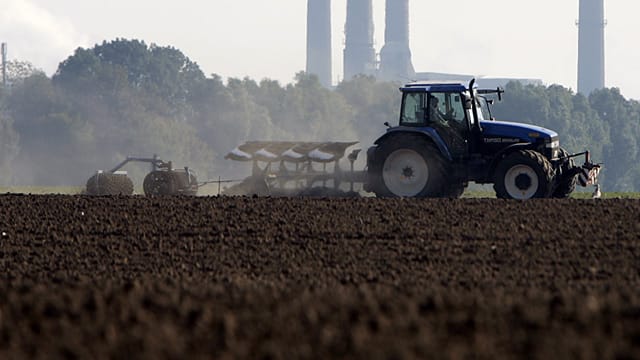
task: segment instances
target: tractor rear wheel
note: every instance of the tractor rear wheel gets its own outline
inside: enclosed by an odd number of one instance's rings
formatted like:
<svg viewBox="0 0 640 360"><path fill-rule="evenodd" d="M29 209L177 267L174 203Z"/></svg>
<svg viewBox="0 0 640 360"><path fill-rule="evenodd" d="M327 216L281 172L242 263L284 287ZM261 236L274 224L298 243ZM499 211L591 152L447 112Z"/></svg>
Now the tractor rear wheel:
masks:
<svg viewBox="0 0 640 360"><path fill-rule="evenodd" d="M568 158L560 167L560 175L557 181L556 187L552 195L553 198L567 198L575 191L577 182L577 176L575 173L571 175L570 170L575 167L574 159ZM565 149L561 148L559 154L561 158L570 155Z"/></svg>
<svg viewBox="0 0 640 360"><path fill-rule="evenodd" d="M512 153L502 160L498 165L495 173L494 188L498 198L507 199L516 199L523 200L533 198L549 198L552 187L552 167L550 162L538 152L531 150L521 150Z"/></svg>
<svg viewBox="0 0 640 360"><path fill-rule="evenodd" d="M431 197L440 197L444 196L443 187L445 180L445 160L436 147L426 140L417 136L397 136L387 140L379 146L372 169L370 169L373 182L373 192L380 197L416 197L420 198Z"/></svg>

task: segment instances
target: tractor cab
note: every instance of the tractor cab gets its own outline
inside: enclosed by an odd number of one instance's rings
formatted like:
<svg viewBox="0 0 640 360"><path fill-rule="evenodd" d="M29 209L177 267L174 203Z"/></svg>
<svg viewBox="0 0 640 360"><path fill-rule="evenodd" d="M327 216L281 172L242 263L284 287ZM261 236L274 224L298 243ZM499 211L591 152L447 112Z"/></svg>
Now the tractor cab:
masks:
<svg viewBox="0 0 640 360"><path fill-rule="evenodd" d="M402 99L399 126L388 130L389 132L400 131L417 131L429 133L431 138L441 150L445 151L447 157L454 161L458 161L466 158L477 149L478 122L485 119L479 101L475 100L468 88L460 83L442 83L420 82L410 84L400 89L403 94Z"/></svg>

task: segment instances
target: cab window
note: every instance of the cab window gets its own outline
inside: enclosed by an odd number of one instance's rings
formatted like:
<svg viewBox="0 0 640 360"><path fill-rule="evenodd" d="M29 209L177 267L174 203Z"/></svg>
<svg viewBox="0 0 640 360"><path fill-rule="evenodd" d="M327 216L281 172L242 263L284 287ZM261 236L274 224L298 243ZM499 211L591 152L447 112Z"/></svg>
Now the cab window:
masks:
<svg viewBox="0 0 640 360"><path fill-rule="evenodd" d="M466 127L466 119L464 105L465 98L459 93L440 93L434 92L429 94L429 105L431 121L434 122L445 122L453 122L462 128Z"/></svg>
<svg viewBox="0 0 640 360"><path fill-rule="evenodd" d="M487 120L491 119L489 108L489 106L487 98L480 95L477 99L478 116L480 121Z"/></svg>
<svg viewBox="0 0 640 360"><path fill-rule="evenodd" d="M424 124L425 120L425 93L405 93L404 98L401 115L400 125L407 126L413 126L420 125Z"/></svg>

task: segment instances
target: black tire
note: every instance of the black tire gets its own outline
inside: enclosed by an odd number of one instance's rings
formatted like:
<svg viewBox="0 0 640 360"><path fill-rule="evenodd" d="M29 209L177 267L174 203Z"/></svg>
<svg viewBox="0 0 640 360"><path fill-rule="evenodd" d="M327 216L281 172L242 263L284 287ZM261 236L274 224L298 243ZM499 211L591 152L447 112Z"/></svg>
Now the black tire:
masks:
<svg viewBox="0 0 640 360"><path fill-rule="evenodd" d="M530 150L520 150L510 154L501 161L498 165L495 172L494 187L498 198L507 199L518 199L523 200L533 198L547 198L551 195L553 174L552 166L548 159L536 151Z"/></svg>
<svg viewBox="0 0 640 360"><path fill-rule="evenodd" d="M178 180L174 173L169 171L153 171L144 178L143 184L143 188L145 195L149 196L172 195L178 194Z"/></svg>
<svg viewBox="0 0 640 360"><path fill-rule="evenodd" d="M134 189L132 180L126 174L101 173L97 173L88 180L86 186L86 194L100 196L107 195L132 195Z"/></svg>
<svg viewBox="0 0 640 360"><path fill-rule="evenodd" d="M573 159L567 159L559 166L559 175L557 176L557 180L556 187L552 195L553 198L569 198L571 194L575 191L577 183L577 175L569 170L574 169L575 164ZM567 156L570 154L564 149L560 147L559 156L562 158Z"/></svg>
<svg viewBox="0 0 640 360"><path fill-rule="evenodd" d="M369 164L369 175L373 192L379 197L415 197L419 198L440 197L445 195L443 188L445 182L445 172L446 162L440 152L432 143L425 139L415 135L394 136L381 143L374 155L374 161Z"/></svg>

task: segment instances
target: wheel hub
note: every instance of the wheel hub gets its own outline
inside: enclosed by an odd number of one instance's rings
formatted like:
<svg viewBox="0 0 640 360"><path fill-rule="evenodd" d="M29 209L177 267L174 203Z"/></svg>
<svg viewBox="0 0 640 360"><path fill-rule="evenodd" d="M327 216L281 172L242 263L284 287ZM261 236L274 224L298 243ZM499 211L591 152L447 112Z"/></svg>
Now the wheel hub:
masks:
<svg viewBox="0 0 640 360"><path fill-rule="evenodd" d="M423 156L414 150L410 149L400 149L391 153L386 159L383 166L382 178L386 187L394 196L403 197L414 197L420 194L426 187L429 179L430 173L428 165Z"/></svg>
<svg viewBox="0 0 640 360"><path fill-rule="evenodd" d="M414 177L414 169L408 166L403 169L402 173L405 178L410 178Z"/></svg>
<svg viewBox="0 0 640 360"><path fill-rule="evenodd" d="M532 181L530 177L526 174L520 174L516 177L515 182L515 184L518 189L522 190L526 190L530 188L532 184Z"/></svg>
<svg viewBox="0 0 640 360"><path fill-rule="evenodd" d="M524 200L525 199L533 198L538 191L540 185L537 173L531 166L523 164L519 164L512 167L506 172L504 180L505 189L511 198Z"/></svg>

